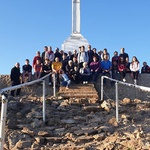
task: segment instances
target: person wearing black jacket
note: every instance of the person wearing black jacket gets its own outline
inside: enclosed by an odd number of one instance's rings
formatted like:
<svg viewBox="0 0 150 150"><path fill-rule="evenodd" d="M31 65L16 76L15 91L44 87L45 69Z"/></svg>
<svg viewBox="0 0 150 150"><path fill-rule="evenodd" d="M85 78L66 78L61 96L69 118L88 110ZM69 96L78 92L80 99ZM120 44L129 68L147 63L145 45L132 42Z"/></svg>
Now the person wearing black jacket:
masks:
<svg viewBox="0 0 150 150"><path fill-rule="evenodd" d="M12 86L19 85L20 83L20 75L21 77L20 68L20 64L17 62L13 68L12 67L10 77ZM20 95L21 89L20 88L16 90L17 91L13 90L11 92L11 96L15 97L13 96L15 96L15 92L16 92L16 96Z"/></svg>

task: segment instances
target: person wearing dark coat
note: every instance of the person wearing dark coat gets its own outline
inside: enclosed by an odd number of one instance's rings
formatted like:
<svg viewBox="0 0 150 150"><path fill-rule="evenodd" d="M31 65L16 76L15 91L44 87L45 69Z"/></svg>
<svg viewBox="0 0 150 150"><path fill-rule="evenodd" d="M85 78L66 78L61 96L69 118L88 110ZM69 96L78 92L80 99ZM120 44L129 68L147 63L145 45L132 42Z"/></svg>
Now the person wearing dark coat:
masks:
<svg viewBox="0 0 150 150"><path fill-rule="evenodd" d="M11 81L11 85L13 86L21 84L20 83L20 75L21 77L20 68L20 64L17 62L13 68L12 67L10 77ZM13 96L14 98L16 92L16 96L20 95L21 89L20 88L16 90L12 90L11 92L11 96Z"/></svg>

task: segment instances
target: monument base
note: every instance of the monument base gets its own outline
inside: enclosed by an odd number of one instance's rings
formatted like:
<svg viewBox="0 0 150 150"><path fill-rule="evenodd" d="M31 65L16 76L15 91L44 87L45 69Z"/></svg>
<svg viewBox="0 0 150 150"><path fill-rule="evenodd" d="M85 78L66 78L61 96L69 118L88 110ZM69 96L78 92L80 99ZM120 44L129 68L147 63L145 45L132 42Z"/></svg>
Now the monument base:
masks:
<svg viewBox="0 0 150 150"><path fill-rule="evenodd" d="M82 35L77 33L78 34L73 33L75 34L71 34L70 37L67 38L62 45L62 50L66 51L64 52L72 51L73 52L76 48L77 52L79 47L80 46L84 45L86 50L88 45L89 45L88 40L83 37Z"/></svg>

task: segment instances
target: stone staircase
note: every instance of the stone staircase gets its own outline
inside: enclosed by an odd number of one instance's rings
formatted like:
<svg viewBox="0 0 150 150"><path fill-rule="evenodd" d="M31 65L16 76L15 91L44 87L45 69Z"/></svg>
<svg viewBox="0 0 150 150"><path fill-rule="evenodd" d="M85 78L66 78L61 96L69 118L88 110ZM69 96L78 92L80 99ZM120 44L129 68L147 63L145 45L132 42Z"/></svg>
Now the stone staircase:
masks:
<svg viewBox="0 0 150 150"><path fill-rule="evenodd" d="M68 88L70 89L66 89L65 87L60 87L59 90L58 94L64 98L77 98L92 99L97 99L98 101L98 93L95 88L94 85L95 84L70 84L72 85Z"/></svg>

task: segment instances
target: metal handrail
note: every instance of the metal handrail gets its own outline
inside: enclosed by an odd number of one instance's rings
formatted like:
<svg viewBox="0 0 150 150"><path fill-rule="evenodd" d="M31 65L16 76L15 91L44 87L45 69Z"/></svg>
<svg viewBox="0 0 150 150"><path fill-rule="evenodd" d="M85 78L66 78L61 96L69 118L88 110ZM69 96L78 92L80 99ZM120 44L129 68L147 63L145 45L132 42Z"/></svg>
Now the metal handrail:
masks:
<svg viewBox="0 0 150 150"><path fill-rule="evenodd" d="M105 77L107 79L115 82L115 86L116 98L116 120L118 123L119 119L119 111L118 108L119 110L118 101L118 84L128 85L126 86L128 86L137 88L144 91L150 91L150 88L148 87L140 86L135 84L127 83L114 79L111 78L107 76L102 76L101 79L101 101L103 101L103 97L104 87L103 88L104 84L103 81Z"/></svg>
<svg viewBox="0 0 150 150"><path fill-rule="evenodd" d="M46 116L45 118L46 114L45 116L46 109L45 96L45 87L46 89L45 83L45 79L51 75L53 73L50 73L41 78L36 80L25 83L18 85L5 88L4 88L0 90L0 94L2 95L2 100L1 113L0 128L0 150L3 150L5 135L5 125L6 119L7 109L8 97L7 93L8 91L15 90L21 88L25 86L27 86L43 81L43 120L45 124L46 118L45 120ZM56 89L55 84L56 86L55 81L55 76L54 74L53 79L54 85L53 83L54 96L56 96Z"/></svg>
<svg viewBox="0 0 150 150"><path fill-rule="evenodd" d="M49 75L53 74L51 73L49 74L48 74L43 77L39 79L34 80L29 82L17 85L4 88L0 90L0 94L2 94L4 92L8 92L9 91L18 89L22 87L31 85L42 81L48 77L49 77Z"/></svg>

